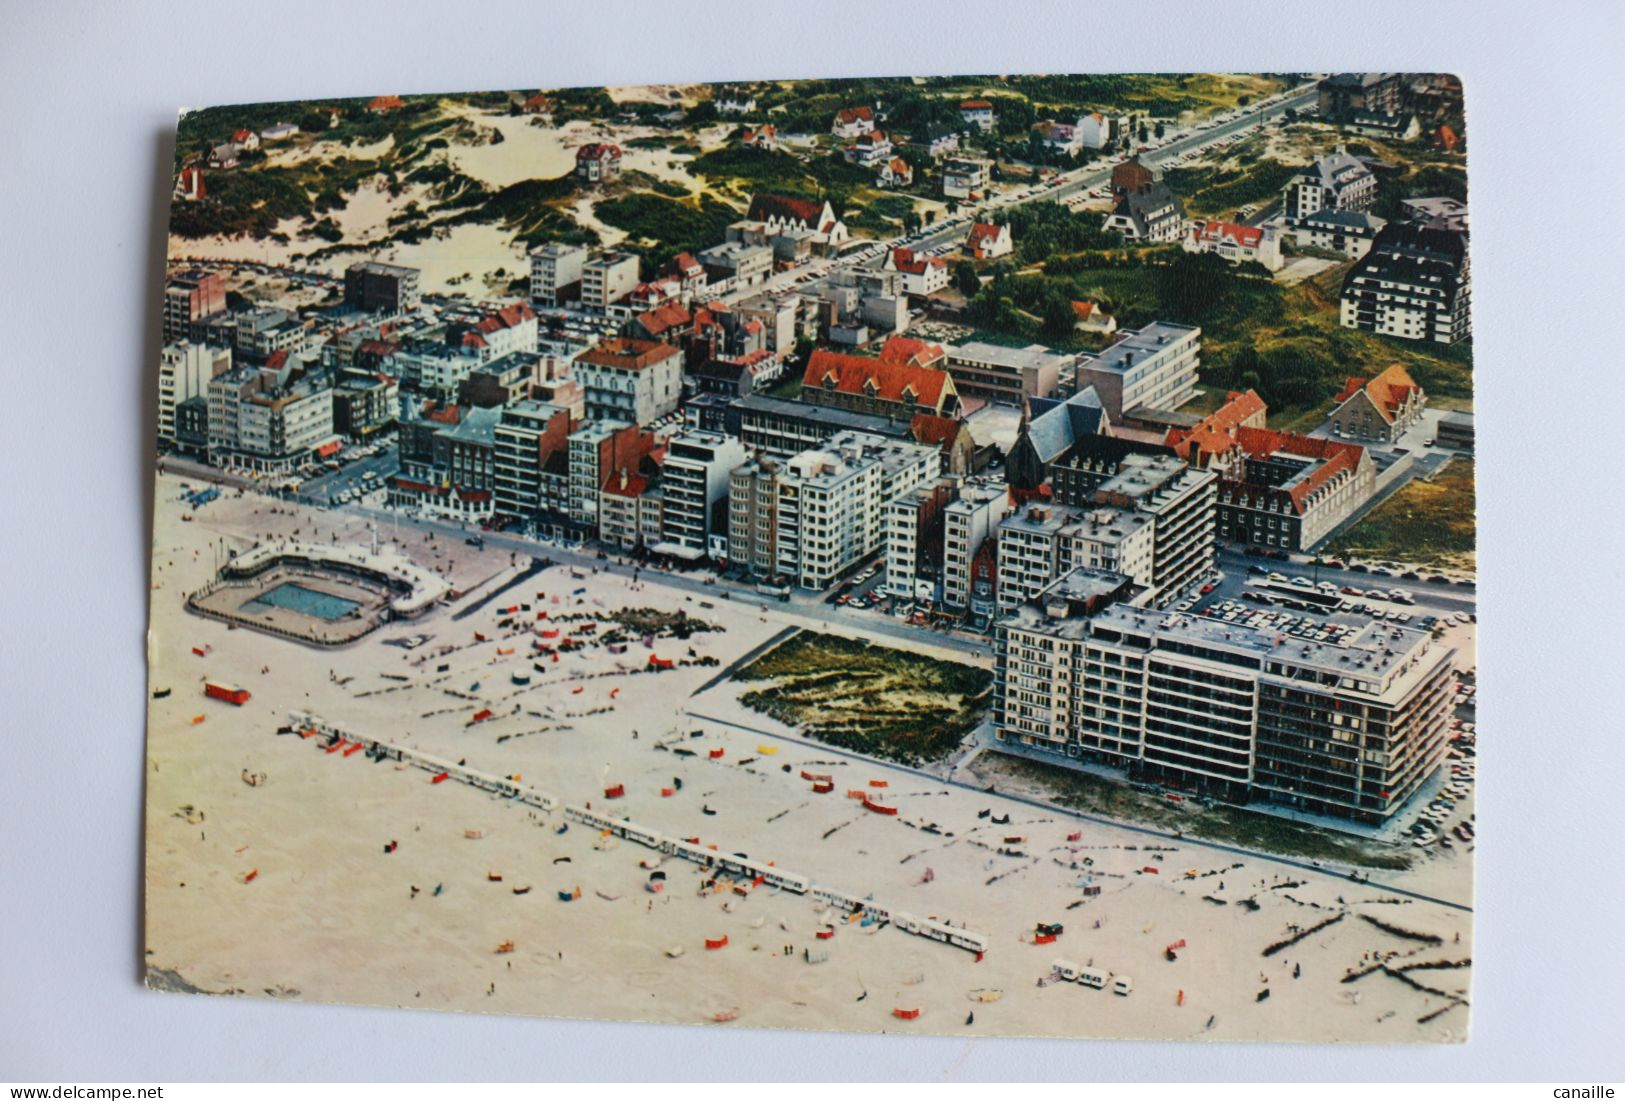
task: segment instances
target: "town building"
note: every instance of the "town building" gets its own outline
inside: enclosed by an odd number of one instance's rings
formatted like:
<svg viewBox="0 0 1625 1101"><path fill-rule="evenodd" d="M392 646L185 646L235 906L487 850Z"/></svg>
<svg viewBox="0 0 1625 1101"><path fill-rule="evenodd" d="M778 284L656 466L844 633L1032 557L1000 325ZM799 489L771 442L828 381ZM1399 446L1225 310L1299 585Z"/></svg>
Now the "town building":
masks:
<svg viewBox="0 0 1625 1101"><path fill-rule="evenodd" d="M401 313L416 309L420 302L420 271L415 268L373 261L355 263L346 269L344 280L344 300L346 305L366 312Z"/></svg>
<svg viewBox="0 0 1625 1101"><path fill-rule="evenodd" d="M958 412L960 403L954 381L948 372L919 362L918 353L890 352L884 347L879 357L849 355L818 348L811 353L799 393L801 402L857 412L908 420L921 413L950 417Z"/></svg>
<svg viewBox="0 0 1625 1101"><path fill-rule="evenodd" d="M1105 334L1116 332L1118 326L1115 316L1104 312L1097 303L1078 300L1073 300L1071 304L1076 318L1074 329L1078 331Z"/></svg>
<svg viewBox="0 0 1625 1101"><path fill-rule="evenodd" d="M914 169L907 160L894 156L878 164L876 177L877 185L883 188L905 188L912 185L914 178Z"/></svg>
<svg viewBox="0 0 1625 1101"><path fill-rule="evenodd" d="M945 197L953 199L964 199L977 197L985 193L990 184L992 163L988 160L970 157L959 156L948 159L944 164L942 189Z"/></svg>
<svg viewBox="0 0 1625 1101"><path fill-rule="evenodd" d="M1456 652L1421 631L1371 621L1351 634L1328 641L1140 607L1129 580L1103 570L1071 572L996 623L993 748L1057 764L1115 767L1136 779L1152 780L1239 804L1258 798L1303 811L1376 824L1384 823L1439 769L1444 757Z"/></svg>
<svg viewBox="0 0 1625 1101"><path fill-rule="evenodd" d="M1313 248L1339 253L1351 259L1359 259L1369 251L1378 233L1387 224L1386 220L1367 212L1324 209L1297 219L1292 225L1290 230L1294 243L1301 248Z"/></svg>
<svg viewBox="0 0 1625 1101"><path fill-rule="evenodd" d="M822 447L802 452L782 462L761 456L735 471L730 490L729 561L743 565L749 563L758 576L783 577L805 588L824 589L883 544L882 509L885 502L939 477L942 456L937 448L853 432L840 432ZM768 489L754 482L771 482L772 508L754 515L741 511L749 503L759 503ZM772 563L769 573L753 565L765 559ZM765 531L770 537L770 555L762 544Z"/></svg>
<svg viewBox="0 0 1625 1101"><path fill-rule="evenodd" d="M203 171L195 166L189 166L182 169L177 177L176 183L172 191L172 198L179 201L196 202L206 198L207 192Z"/></svg>
<svg viewBox="0 0 1625 1101"><path fill-rule="evenodd" d="M1399 201L1403 220L1435 228L1466 233L1469 228L1468 207L1465 202L1446 196L1406 198Z"/></svg>
<svg viewBox="0 0 1625 1101"><path fill-rule="evenodd" d="M1141 407L1158 410L1175 410L1195 397L1200 357L1200 328L1158 321L1137 330L1121 330L1116 341L1098 354L1080 356L1075 370L1076 388L1094 387L1111 421L1121 421L1125 412Z"/></svg>
<svg viewBox="0 0 1625 1101"><path fill-rule="evenodd" d="M1335 210L1361 212L1369 210L1376 197L1376 177L1363 161L1340 149L1333 153L1318 157L1313 163L1290 178L1283 189L1282 212L1288 226L1294 226L1299 220L1324 210Z"/></svg>
<svg viewBox="0 0 1625 1101"><path fill-rule="evenodd" d="M888 251L882 270L898 272L905 293L924 298L947 287L949 282L949 272L946 262L939 257L919 257L910 248L900 247Z"/></svg>
<svg viewBox="0 0 1625 1101"><path fill-rule="evenodd" d="M570 418L569 411L533 401L519 401L503 408L494 431L493 508L496 515L522 524L534 523L546 515L564 513L568 508L567 490Z"/></svg>
<svg viewBox="0 0 1625 1101"><path fill-rule="evenodd" d="M582 308L599 313L605 313L629 295L639 283L639 258L636 254L610 250L585 261L581 267L581 282L580 301Z"/></svg>
<svg viewBox="0 0 1625 1101"><path fill-rule="evenodd" d="M573 371L584 392L587 420L620 420L644 427L676 411L681 395L682 357L677 348L663 343L626 338L609 338L576 358Z"/></svg>
<svg viewBox="0 0 1625 1101"><path fill-rule="evenodd" d="M1437 425L1436 443L1440 447L1471 453L1474 449L1475 441L1474 417L1472 413L1457 411L1447 411L1440 416Z"/></svg>
<svg viewBox="0 0 1625 1101"><path fill-rule="evenodd" d="M567 442L567 464L569 478L566 508L571 521L589 531L597 529L600 492L622 469L634 474L651 474L655 469L652 454L655 449L654 437L634 424L611 420L589 421L570 435Z"/></svg>
<svg viewBox="0 0 1625 1101"><path fill-rule="evenodd" d="M999 401L1019 404L1024 398L1048 398L1056 392L1063 369L1071 367L1072 357L1054 354L1040 344L1017 348L983 342L969 342L964 344L947 346L945 366L960 393L986 397Z"/></svg>
<svg viewBox="0 0 1625 1101"><path fill-rule="evenodd" d="M1345 274L1340 300L1340 325L1404 339L1452 344L1467 340L1471 334L1470 303L1470 271L1466 233L1423 225L1391 223L1378 234L1368 252Z"/></svg>
<svg viewBox="0 0 1625 1101"><path fill-rule="evenodd" d="M218 273L204 268L194 268L170 274L166 281L164 297L163 339L166 344L182 341L204 341L203 327L209 319L223 316L227 309L225 282Z"/></svg>
<svg viewBox="0 0 1625 1101"><path fill-rule="evenodd" d="M839 109L831 126L831 133L838 138L855 138L874 129L877 120L874 109L867 104Z"/></svg>
<svg viewBox="0 0 1625 1101"><path fill-rule="evenodd" d="M1328 76L1317 84L1317 109L1320 116L1329 121L1339 121L1356 112L1395 114L1401 110L1405 96L1402 77L1396 73L1345 73Z"/></svg>
<svg viewBox="0 0 1625 1101"><path fill-rule="evenodd" d="M580 298L583 269L589 258L589 250L582 245L553 242L530 250L530 300L538 306L555 307Z"/></svg>
<svg viewBox="0 0 1625 1101"><path fill-rule="evenodd" d="M956 479L945 477L934 482L923 484L885 501L882 515L886 568L882 591L906 600L932 601L938 598L943 566L944 509L958 494Z"/></svg>
<svg viewBox="0 0 1625 1101"><path fill-rule="evenodd" d="M886 133L879 130L873 130L860 135L854 143L843 150L843 156L850 163L871 168L892 156L894 145Z"/></svg>
<svg viewBox="0 0 1625 1101"><path fill-rule="evenodd" d="M1308 552L1324 541L1371 499L1375 486L1375 466L1367 450L1356 444L1244 426L1235 431L1235 464L1227 468L1219 484L1217 537L1235 543L1296 552Z"/></svg>
<svg viewBox="0 0 1625 1101"><path fill-rule="evenodd" d="M763 282L773 273L775 251L772 247L745 243L744 241L727 241L700 251L696 257L705 269L710 282L729 281L736 289L745 289Z"/></svg>
<svg viewBox="0 0 1625 1101"><path fill-rule="evenodd" d="M821 251L832 253L848 240L849 234L846 226L836 215L832 206L827 200L819 201L765 193L753 195L747 214L747 220L765 223L768 229L776 233L798 231L810 234L812 242Z"/></svg>
<svg viewBox="0 0 1625 1101"><path fill-rule="evenodd" d="M263 367L244 365L225 371L207 381L209 458L216 465L241 466L260 471L284 471L297 466L318 449L334 440L332 388L321 378L303 373L297 366Z"/></svg>
<svg viewBox="0 0 1625 1101"><path fill-rule="evenodd" d="M1079 117L1076 126L1076 131L1079 142L1085 148L1095 150L1103 149L1112 142L1113 134L1113 122L1099 111Z"/></svg>
<svg viewBox="0 0 1625 1101"><path fill-rule="evenodd" d="M1182 247L1188 252L1216 254L1231 264L1256 263L1271 272L1278 271L1283 265L1277 229L1273 226L1251 226L1215 220L1198 220L1191 223L1182 242Z"/></svg>
<svg viewBox="0 0 1625 1101"><path fill-rule="evenodd" d="M158 439L161 446L173 446L176 442L176 409L184 402L200 397L206 400L209 382L232 368L232 353L229 347L212 346L183 339L162 348L159 374Z"/></svg>
<svg viewBox="0 0 1625 1101"><path fill-rule="evenodd" d="M340 373L333 387L333 426L335 433L356 440L363 440L396 426L399 406L399 382L393 375L362 370L348 370Z"/></svg>
<svg viewBox="0 0 1625 1101"><path fill-rule="evenodd" d="M619 146L612 143L594 142L578 148L575 154L575 173L578 179L594 184L608 182L618 179L621 173L622 151Z"/></svg>
<svg viewBox="0 0 1625 1101"><path fill-rule="evenodd" d="M264 363L278 353L293 354L303 351L310 336L310 326L289 311L277 307L263 306L240 311L230 316L233 323L233 347L240 357Z"/></svg>
<svg viewBox="0 0 1625 1101"><path fill-rule="evenodd" d="M1057 156L1068 157L1075 157L1083 150L1083 144L1075 126L1050 119L1046 119L1033 124L1031 131L1039 140L1046 151Z"/></svg>
<svg viewBox="0 0 1625 1101"><path fill-rule="evenodd" d="M978 222L970 226L964 246L965 253L972 258L978 260L990 260L1009 255L1013 252L1013 239L1009 225L996 225Z"/></svg>
<svg viewBox="0 0 1625 1101"><path fill-rule="evenodd" d="M1426 404L1426 394L1401 364L1394 364L1372 378L1350 377L1336 400L1338 404L1327 421L1335 437L1391 443L1396 441L1419 420Z"/></svg>
<svg viewBox="0 0 1625 1101"><path fill-rule="evenodd" d="M965 616L970 610L972 591L972 565L986 542L997 543L999 526L1009 513L1012 505L1007 488L1002 485L964 485L942 511L942 601L947 612Z"/></svg>
<svg viewBox="0 0 1625 1101"><path fill-rule="evenodd" d="M660 538L653 550L687 560L728 558L728 526L727 500L732 471L748 462L747 450L737 438L718 433L689 430L670 438L661 472L664 499Z"/></svg>
<svg viewBox="0 0 1625 1101"><path fill-rule="evenodd" d="M599 493L598 533L600 541L606 545L629 551L641 548L652 548L660 543L664 509L664 491L654 477L624 468L611 472Z"/></svg>
<svg viewBox="0 0 1625 1101"><path fill-rule="evenodd" d="M719 90L715 96L716 109L721 114L751 114L757 112L757 99L747 91L736 87L726 87Z"/></svg>
<svg viewBox="0 0 1625 1101"><path fill-rule="evenodd" d="M1113 167L1111 186L1115 205L1103 224L1104 228L1121 234L1126 241L1170 242L1179 241L1184 232L1186 214L1182 201L1152 169L1142 163L1137 155Z"/></svg>
<svg viewBox="0 0 1625 1101"><path fill-rule="evenodd" d="M996 124L994 106L991 101L984 99L962 101L959 108L961 118L966 124L974 126L984 133L992 131Z"/></svg>

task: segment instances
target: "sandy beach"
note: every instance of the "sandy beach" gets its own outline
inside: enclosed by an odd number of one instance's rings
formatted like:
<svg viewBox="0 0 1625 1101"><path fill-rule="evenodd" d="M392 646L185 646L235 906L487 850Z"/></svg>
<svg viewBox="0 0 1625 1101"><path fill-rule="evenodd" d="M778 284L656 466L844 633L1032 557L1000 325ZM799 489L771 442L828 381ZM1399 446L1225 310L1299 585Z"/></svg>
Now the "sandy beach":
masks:
<svg viewBox="0 0 1625 1101"><path fill-rule="evenodd" d="M446 608L329 652L187 615L182 597L211 576L216 542L243 548L269 534L364 541L361 521L230 494L181 521L176 478L159 476L151 647L154 690L149 727L147 883L148 964L202 990L304 1000L694 1024L962 1034L1405 1042L1463 1040L1470 969L1456 966L1341 980L1393 952L1392 967L1470 959L1470 914L1266 861L1150 838L840 756L739 705L731 681L692 696L721 670L706 664L642 673L649 653L680 662L714 656L724 667L796 622L777 610L716 600L714 609L657 582L551 568L512 586L460 621ZM624 840L607 848L594 831L456 783L434 784L426 773L275 732L292 710L525 782L664 831L794 870L822 884L987 934L986 958L889 929L840 924L828 941L814 938L823 905L787 892L702 894L696 867L668 859L666 890L647 893L649 850ZM687 613L719 629L612 653L598 646L533 665L537 622L525 616L503 628L501 608L523 601L568 625L604 624L623 607ZM400 544L418 563L444 571L476 601L517 576L506 554L427 540L401 526ZM1058 958L1133 977L1130 997L1045 979ZM899 816L872 815L844 793L880 779ZM202 697L204 677L232 680L253 692L243 708ZM833 774L836 791L816 796L798 773L811 766ZM1335 923L1266 958L1265 948L1334 917ZM1055 944L1030 944L1036 922L1065 925ZM434 637L413 651L385 644L417 633ZM728 947L708 952L704 940L727 935ZM609 786L624 785L625 798L603 802Z"/></svg>

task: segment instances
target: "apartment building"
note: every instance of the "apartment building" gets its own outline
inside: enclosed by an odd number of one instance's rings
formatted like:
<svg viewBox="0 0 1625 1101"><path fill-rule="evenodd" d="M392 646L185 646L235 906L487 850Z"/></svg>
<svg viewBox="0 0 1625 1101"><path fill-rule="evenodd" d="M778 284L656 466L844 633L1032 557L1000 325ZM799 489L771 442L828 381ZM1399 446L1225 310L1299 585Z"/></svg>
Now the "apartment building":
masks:
<svg viewBox="0 0 1625 1101"><path fill-rule="evenodd" d="M943 509L942 561L943 601L946 610L956 614L965 614L971 607L973 563L988 540L997 543L999 527L1012 508L1008 489L1003 485L966 485L959 490L955 499Z"/></svg>
<svg viewBox="0 0 1625 1101"><path fill-rule="evenodd" d="M1121 598L1120 575L1075 571L997 622L993 747L1052 762L1105 765L1233 802L1262 799L1310 812L1382 824L1441 766L1456 654L1428 634L1373 621L1334 641L1318 641L1196 616L1153 611Z"/></svg>
<svg viewBox="0 0 1625 1101"><path fill-rule="evenodd" d="M621 420L645 426L676 411L681 397L682 356L678 348L659 342L617 337L605 340L576 358L573 371L584 393L587 420Z"/></svg>
<svg viewBox="0 0 1625 1101"><path fill-rule="evenodd" d="M580 298L583 269L589 259L589 251L585 246L553 242L530 251L530 300L539 307L555 307Z"/></svg>
<svg viewBox="0 0 1625 1101"><path fill-rule="evenodd" d="M737 438L714 432L690 430L676 435L668 442L661 474L664 499L661 529L657 549L664 553L688 559L727 557L728 517L726 512L731 472L747 462L747 450Z"/></svg>
<svg viewBox="0 0 1625 1101"><path fill-rule="evenodd" d="M1427 225L1392 223L1378 233L1369 250L1345 275L1340 298L1340 325L1405 339L1454 344L1471 336L1470 301L1470 269L1466 233Z"/></svg>
<svg viewBox="0 0 1625 1101"><path fill-rule="evenodd" d="M334 439L332 388L321 378L306 376L293 367L276 370L243 365L224 372L207 382L209 449L211 463L247 466L254 470L279 471L295 467L313 451Z"/></svg>
<svg viewBox="0 0 1625 1101"><path fill-rule="evenodd" d="M569 517L574 523L593 530L597 529L599 493L609 477L623 469L640 473L643 460L652 448L653 440L636 425L624 421L601 420L589 422L568 437L567 448L569 479L566 509Z"/></svg>
<svg viewBox="0 0 1625 1101"><path fill-rule="evenodd" d="M1175 410L1195 397L1200 357L1201 329L1157 320L1136 331L1123 329L1114 343L1099 354L1080 356L1076 368L1076 388L1094 387L1111 421L1120 421L1125 411L1143 407L1154 410Z"/></svg>
<svg viewBox="0 0 1625 1101"><path fill-rule="evenodd" d="M607 251L582 263L580 281L580 304L584 309L606 314L611 307L630 295L639 283L639 259L637 254Z"/></svg>
<svg viewBox="0 0 1625 1101"><path fill-rule="evenodd" d="M565 512L568 503L561 491L567 480L570 418L568 411L534 401L521 401L502 408L494 433L493 509L496 515L523 523L534 522L545 514Z"/></svg>
<svg viewBox="0 0 1625 1101"><path fill-rule="evenodd" d="M226 309L226 290L223 278L216 272L201 268L195 268L171 274L166 281L164 298L163 339L166 343L203 339L202 324L206 319L222 314Z"/></svg>
<svg viewBox="0 0 1625 1101"><path fill-rule="evenodd" d="M1289 179L1283 190L1282 214L1289 226L1310 215L1329 210L1360 212L1369 210L1376 197L1376 177L1364 162L1340 149L1335 152L1319 157L1310 165Z"/></svg>
<svg viewBox="0 0 1625 1101"><path fill-rule="evenodd" d="M368 312L400 313L415 310L421 301L419 269L374 261L355 263L346 269L344 280L345 305Z"/></svg>
<svg viewBox="0 0 1625 1101"><path fill-rule="evenodd" d="M885 501L882 518L886 565L883 592L909 600L935 600L942 575L944 509L956 496L958 490L954 479L945 478L916 488Z"/></svg>
<svg viewBox="0 0 1625 1101"><path fill-rule="evenodd" d="M1054 354L1040 344L1017 348L980 342L947 346L945 366L960 393L988 397L996 401L1020 403L1023 398L1049 398L1056 392L1064 368L1071 367L1072 357Z"/></svg>
<svg viewBox="0 0 1625 1101"><path fill-rule="evenodd" d="M806 450L783 461L761 458L734 473L730 489L740 497L731 503L729 560L750 564L760 576L782 577L806 588L823 589L883 545L883 503L937 478L941 471L941 452L939 448L854 432L841 432L819 448ZM757 502L769 491L773 499L770 509L753 517L739 512L742 501ZM764 558L772 564L766 572L757 566Z"/></svg>
<svg viewBox="0 0 1625 1101"><path fill-rule="evenodd" d="M162 350L159 374L158 437L160 445L171 446L176 442L176 410L179 405L193 398L206 396L209 382L232 368L231 348L195 343L184 338L178 342L166 344Z"/></svg>

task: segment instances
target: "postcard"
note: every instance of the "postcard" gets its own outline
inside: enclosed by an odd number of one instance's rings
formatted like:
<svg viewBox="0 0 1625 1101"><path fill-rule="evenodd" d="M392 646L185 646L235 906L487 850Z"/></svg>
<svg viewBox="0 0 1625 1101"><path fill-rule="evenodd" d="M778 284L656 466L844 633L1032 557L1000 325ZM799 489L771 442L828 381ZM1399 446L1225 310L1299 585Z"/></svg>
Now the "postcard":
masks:
<svg viewBox="0 0 1625 1101"><path fill-rule="evenodd" d="M1464 90L1446 73L1299 73L912 77L407 94L187 109L178 120L159 369L145 821L147 985L162 990L284 1000L754 1029L1167 1040L1460 1043L1468 1036L1472 976L1476 656L1473 387Z"/></svg>

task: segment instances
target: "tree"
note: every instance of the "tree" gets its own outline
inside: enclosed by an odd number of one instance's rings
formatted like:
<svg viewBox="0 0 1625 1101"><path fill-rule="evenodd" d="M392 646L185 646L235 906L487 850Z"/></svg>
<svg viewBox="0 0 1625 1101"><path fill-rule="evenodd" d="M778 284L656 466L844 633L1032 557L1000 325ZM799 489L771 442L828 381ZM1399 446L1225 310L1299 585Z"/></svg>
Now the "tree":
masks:
<svg viewBox="0 0 1625 1101"><path fill-rule="evenodd" d="M1165 134L1165 123L1160 120L1156 122L1153 133L1157 139L1162 139Z"/></svg>
<svg viewBox="0 0 1625 1101"><path fill-rule="evenodd" d="M981 280L973 263L968 260L961 260L956 269L955 276L957 286L961 293L968 299L977 295L981 289Z"/></svg>
<svg viewBox="0 0 1625 1101"><path fill-rule="evenodd" d="M1059 292L1052 290L1046 298L1041 315L1044 335L1053 340L1062 339L1071 334L1075 326L1076 316L1069 299Z"/></svg>

